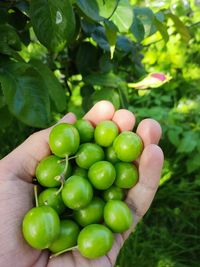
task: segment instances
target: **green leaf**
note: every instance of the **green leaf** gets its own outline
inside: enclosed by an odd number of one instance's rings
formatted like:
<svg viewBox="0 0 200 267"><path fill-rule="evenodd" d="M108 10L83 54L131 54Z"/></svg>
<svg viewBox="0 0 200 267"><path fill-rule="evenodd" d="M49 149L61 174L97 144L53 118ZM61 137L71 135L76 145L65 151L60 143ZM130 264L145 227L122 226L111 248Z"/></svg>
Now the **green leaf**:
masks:
<svg viewBox="0 0 200 267"><path fill-rule="evenodd" d="M70 0L55 0L57 1L51 0L35 0L31 1L30 8L30 14L33 27L37 37L42 44L52 51L57 52L61 51L68 40L68 43L73 36L75 31L75 19L74 14Z"/></svg>
<svg viewBox="0 0 200 267"><path fill-rule="evenodd" d="M93 70L94 70L97 68L98 56L98 52L97 48L90 43L88 42L82 42L79 47L76 56L76 64L78 71L82 74L87 74Z"/></svg>
<svg viewBox="0 0 200 267"><path fill-rule="evenodd" d="M112 73L108 73L104 74L100 74L96 75L96 74L86 76L85 78L84 76L84 81L86 84L93 85L98 85L102 87L107 87L118 88L119 85L123 83L124 83L124 81L116 75Z"/></svg>
<svg viewBox="0 0 200 267"><path fill-rule="evenodd" d="M100 26L96 27L96 28L94 32L92 32L91 36L96 43L97 43L99 47L106 51L110 51L110 47L108 41L106 37L105 29L101 26Z"/></svg>
<svg viewBox="0 0 200 267"><path fill-rule="evenodd" d="M134 14L142 23L144 27L145 33L145 37L149 36L150 35L154 32L155 32L154 23L154 19L155 17L151 9L146 7L138 7L134 8Z"/></svg>
<svg viewBox="0 0 200 267"><path fill-rule="evenodd" d="M187 160L186 164L188 173L190 173L194 171L199 169L200 167L200 154L198 153L194 154L196 155L192 155L192 157Z"/></svg>
<svg viewBox="0 0 200 267"><path fill-rule="evenodd" d="M33 59L28 63L31 63L35 69L39 72L42 77L47 89L48 89L49 93L50 96L56 107L59 112L62 112L66 107L66 96L63 88L56 77L48 67L48 66L44 64L40 61L35 59Z"/></svg>
<svg viewBox="0 0 200 267"><path fill-rule="evenodd" d="M101 21L105 19L105 18L109 18L112 15L116 8L118 3L118 0L77 0L76 3L77 5L86 16L95 21Z"/></svg>
<svg viewBox="0 0 200 267"><path fill-rule="evenodd" d="M191 38L190 34L188 29L180 19L175 15L171 13L168 13L167 16L173 21L175 26L178 33L180 33L181 36L183 40L187 43L188 43Z"/></svg>
<svg viewBox="0 0 200 267"><path fill-rule="evenodd" d="M4 108L0 108L0 115L1 129L8 127L11 123L12 119L12 116L9 111L7 106L2 107Z"/></svg>
<svg viewBox="0 0 200 267"><path fill-rule="evenodd" d="M166 43L167 43L169 39L168 30L167 32L167 27L161 22L157 19L155 17L154 23L157 29L160 33Z"/></svg>
<svg viewBox="0 0 200 267"><path fill-rule="evenodd" d="M189 153L193 151L197 145L199 141L198 135L196 133L189 131L184 133L184 137L182 139L179 144L178 151L178 152L183 153Z"/></svg>
<svg viewBox="0 0 200 267"><path fill-rule="evenodd" d="M15 28L8 24L3 24L1 25L0 26L0 53L8 55L12 55L15 50L17 51L21 50L21 42L19 37L15 29Z"/></svg>
<svg viewBox="0 0 200 267"><path fill-rule="evenodd" d="M11 62L0 69L0 81L2 89L4 95L10 111L15 116L24 123L30 126L37 127L45 127L49 124L50 110L50 104L48 92L46 87L40 75L31 65L24 63L19 63Z"/></svg>
<svg viewBox="0 0 200 267"><path fill-rule="evenodd" d="M131 25L131 29L130 29L133 34L139 43L140 42L144 39L145 32L144 27L141 21L136 17L134 17L133 24Z"/></svg>
<svg viewBox="0 0 200 267"><path fill-rule="evenodd" d="M120 98L118 92L117 93L116 89L106 88L101 88L103 89L94 92L92 96L92 103L93 105L99 101L102 100L107 100L111 102L114 106L116 110L120 108Z"/></svg>
<svg viewBox="0 0 200 267"><path fill-rule="evenodd" d="M120 0L116 9L111 18L111 20L118 28L120 32L128 32L133 22L133 11L132 7L129 2L128 0Z"/></svg>
<svg viewBox="0 0 200 267"><path fill-rule="evenodd" d="M115 48L117 37L117 29L115 25L110 21L106 21L105 24L105 32L108 42L110 46L111 59L112 59L114 54Z"/></svg>

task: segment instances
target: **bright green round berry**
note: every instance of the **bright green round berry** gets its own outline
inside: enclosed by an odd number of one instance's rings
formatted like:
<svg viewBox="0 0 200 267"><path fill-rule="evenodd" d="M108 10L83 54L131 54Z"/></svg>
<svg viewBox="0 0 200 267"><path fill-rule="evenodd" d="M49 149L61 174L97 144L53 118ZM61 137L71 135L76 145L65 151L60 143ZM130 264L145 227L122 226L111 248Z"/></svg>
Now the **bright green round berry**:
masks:
<svg viewBox="0 0 200 267"><path fill-rule="evenodd" d="M93 139L94 135L94 128L90 122L86 120L82 119L79 120L78 119L74 125L77 129L79 133L80 137L80 143L84 143L89 142Z"/></svg>
<svg viewBox="0 0 200 267"><path fill-rule="evenodd" d="M118 134L118 129L117 125L113 122L108 120L107 120L100 122L96 127L94 132L94 136L95 142L99 145L104 147L108 147L111 146L114 140Z"/></svg>
<svg viewBox="0 0 200 267"><path fill-rule="evenodd" d="M138 171L135 165L132 163L119 162L115 164L116 175L115 184L115 185L120 188L128 189L132 187L137 183L138 179Z"/></svg>
<svg viewBox="0 0 200 267"><path fill-rule="evenodd" d="M108 189L103 192L103 198L107 203L110 200L123 200L125 195L124 191L120 188L114 185L112 185L112 186L108 188Z"/></svg>

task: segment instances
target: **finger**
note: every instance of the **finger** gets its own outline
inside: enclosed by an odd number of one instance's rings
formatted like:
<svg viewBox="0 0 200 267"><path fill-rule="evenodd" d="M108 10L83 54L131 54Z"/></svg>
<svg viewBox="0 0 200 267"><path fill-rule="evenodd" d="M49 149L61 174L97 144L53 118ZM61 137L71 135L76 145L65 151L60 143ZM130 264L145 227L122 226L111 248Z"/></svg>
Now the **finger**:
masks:
<svg viewBox="0 0 200 267"><path fill-rule="evenodd" d="M1 160L1 169L8 173L12 176L17 176L24 180L31 182L35 172L35 169L39 161L50 154L50 149L48 143L48 137L52 127L37 132L32 135L27 139L19 146L9 154L5 158ZM73 113L69 113L63 117L60 122L74 123L76 119L75 115Z"/></svg>
<svg viewBox="0 0 200 267"><path fill-rule="evenodd" d="M150 144L158 144L158 143L160 139L162 134L162 130L160 124L156 121L152 119L145 119L141 121L138 126L136 132L142 139L145 147L146 146Z"/></svg>
<svg viewBox="0 0 200 267"><path fill-rule="evenodd" d="M145 147L140 159L139 170L139 180L137 184L133 188L129 190L126 201L130 207L133 211L135 219L134 226L143 216L149 208L151 204L156 192L158 187L162 169L164 158L161 148L154 144L150 144ZM124 236L126 238L130 232L129 230Z"/></svg>
<svg viewBox="0 0 200 267"><path fill-rule="evenodd" d="M95 104L90 110L84 117L84 119L88 120L95 126L100 122L106 120L110 120L112 119L115 112L115 109L112 103L108 101L102 100Z"/></svg>
<svg viewBox="0 0 200 267"><path fill-rule="evenodd" d="M112 120L113 121L117 124L121 132L122 131L132 131L135 124L135 117L133 113L125 109L119 109L121 110L117 110L114 114Z"/></svg>

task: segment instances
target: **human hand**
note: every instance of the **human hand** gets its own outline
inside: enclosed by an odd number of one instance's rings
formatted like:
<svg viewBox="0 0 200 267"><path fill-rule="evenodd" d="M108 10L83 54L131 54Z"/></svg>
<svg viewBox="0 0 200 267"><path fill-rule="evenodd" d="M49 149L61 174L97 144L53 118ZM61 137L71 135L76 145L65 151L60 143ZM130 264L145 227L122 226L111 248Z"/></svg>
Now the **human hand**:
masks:
<svg viewBox="0 0 200 267"><path fill-rule="evenodd" d="M47 250L41 251L33 249L27 244L23 238L21 228L22 220L25 214L33 205L32 201L33 197L33 187L32 180L34 176L36 167L39 161L50 154L48 143L48 139L50 128L43 130L32 135L23 143L3 159L0 162L0 266L9 267L13 266L20 267L64 267L62 266L73 267L77 266L84 267L110 267L114 265L120 249L130 233L149 208L158 187L163 161L163 155L162 151L157 145L161 135L161 129L158 123L151 119L145 119L138 124L137 133L142 138L144 145L144 149L138 162L139 174L139 180L135 187L129 190L126 201L133 212L134 218L134 224L131 229L123 234L116 234L114 244L111 250L106 256L93 260L89 260L81 256L79 252L75 250L56 257L49 260L49 253ZM94 125L103 120L113 120L119 127L121 131L126 130L132 130L135 123L135 118L133 114L126 110L121 110L115 111L113 105L107 101L100 101L85 115L85 119L90 120ZM61 122L74 123L76 119L72 113L68 113Z"/></svg>

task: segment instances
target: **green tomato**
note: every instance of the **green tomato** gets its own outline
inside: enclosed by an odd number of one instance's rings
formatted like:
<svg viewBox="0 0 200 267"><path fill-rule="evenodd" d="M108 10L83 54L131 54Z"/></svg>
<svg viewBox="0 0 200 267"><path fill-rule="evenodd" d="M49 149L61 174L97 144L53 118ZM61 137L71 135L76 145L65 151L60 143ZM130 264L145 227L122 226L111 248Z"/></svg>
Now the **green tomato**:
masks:
<svg viewBox="0 0 200 267"><path fill-rule="evenodd" d="M61 220L60 225L60 233L56 240L49 246L49 250L54 253L60 252L61 251L72 247L76 245L78 236L80 230L79 227L74 221L70 220Z"/></svg>
<svg viewBox="0 0 200 267"><path fill-rule="evenodd" d="M96 127L94 132L94 136L95 142L99 145L104 147L108 147L111 146L114 140L118 134L118 129L117 125L113 122L108 120L107 120L100 122Z"/></svg>
<svg viewBox="0 0 200 267"><path fill-rule="evenodd" d="M111 145L109 148L108 146L105 150L105 154L106 160L114 164L120 161L118 160L120 159L118 159L114 149Z"/></svg>
<svg viewBox="0 0 200 267"><path fill-rule="evenodd" d="M60 185L60 181L59 181L54 178L58 176L62 173L63 173L65 166L65 162L62 162L62 159L54 155L50 155L42 160L38 165L36 169L36 177L38 181L42 186L47 187L56 187ZM69 166L69 171L67 171L66 176L67 177L68 176L70 171L70 167Z"/></svg>
<svg viewBox="0 0 200 267"><path fill-rule="evenodd" d="M141 153L143 148L143 144L141 138L136 134L132 132L128 131L125 131L118 135L114 141L113 146L114 149L119 160L126 162L131 162L135 160L139 157Z"/></svg>
<svg viewBox="0 0 200 267"><path fill-rule="evenodd" d="M116 163L115 166L116 174L115 185L120 188L128 189L132 187L137 183L138 179L138 171L136 167L136 166L131 163L119 162L120 163Z"/></svg>
<svg viewBox="0 0 200 267"><path fill-rule="evenodd" d="M118 200L111 200L107 202L104 208L104 219L105 223L113 232L117 233L121 233L129 229L131 226L133 222L133 216L131 211L127 205L127 204L122 201Z"/></svg>
<svg viewBox="0 0 200 267"><path fill-rule="evenodd" d="M87 174L88 174L87 170L82 168L78 166L75 166L73 169L73 173L71 174L82 177L87 179Z"/></svg>
<svg viewBox="0 0 200 267"><path fill-rule="evenodd" d="M39 207L35 207L28 211L23 220L22 227L23 232L23 236L30 246L36 249L44 249L48 248L53 241L57 238L60 232L60 221L58 215L54 209L48 206L43 206Z"/></svg>
<svg viewBox="0 0 200 267"><path fill-rule="evenodd" d="M91 143L87 143L80 145L78 152L76 154L76 164L80 167L86 169L87 169L96 162L104 159L104 152L102 148L99 145Z"/></svg>
<svg viewBox="0 0 200 267"><path fill-rule="evenodd" d="M94 197L92 201L89 204L89 205L84 208L77 210L74 211L74 217L78 224L84 227L84 226L102 221L103 217L103 213L104 207L105 204L103 200L97 197Z"/></svg>
<svg viewBox="0 0 200 267"><path fill-rule="evenodd" d="M75 154L78 148L80 143L80 139L78 131L73 125L65 123L60 123L52 128L52 129L49 136L49 145L52 152L56 155L60 157L64 157Z"/></svg>
<svg viewBox="0 0 200 267"><path fill-rule="evenodd" d="M65 208L65 206L60 193L58 194L57 195L58 189L59 188L48 188L41 192L38 197L38 202L39 206L43 206L46 205L52 207L58 214L62 214L64 212Z"/></svg>
<svg viewBox="0 0 200 267"><path fill-rule="evenodd" d="M66 206L71 209L78 209L82 208L86 206L91 202L93 195L93 190L91 185L88 180L79 176L71 176L65 183L63 188L62 191L62 198Z"/></svg>
<svg viewBox="0 0 200 267"><path fill-rule="evenodd" d="M103 192L103 198L107 203L110 200L123 200L125 195L124 191L120 188L115 186L116 185L112 185L112 186Z"/></svg>
<svg viewBox="0 0 200 267"><path fill-rule="evenodd" d="M89 142L93 139L94 135L94 129L92 125L89 121L82 119L79 120L78 119L74 125L77 129L79 133L80 137L80 142L83 143Z"/></svg>
<svg viewBox="0 0 200 267"><path fill-rule="evenodd" d="M94 187L95 188L100 190L104 190L108 188L114 183L116 175L115 169L113 165L110 162L106 161L98 161L91 166L88 172L88 177L90 181Z"/></svg>
<svg viewBox="0 0 200 267"><path fill-rule="evenodd" d="M112 233L106 226L98 224L91 224L82 229L78 237L78 249L83 256L87 258L92 259L100 257L105 255L109 252L112 247L114 239Z"/></svg>

